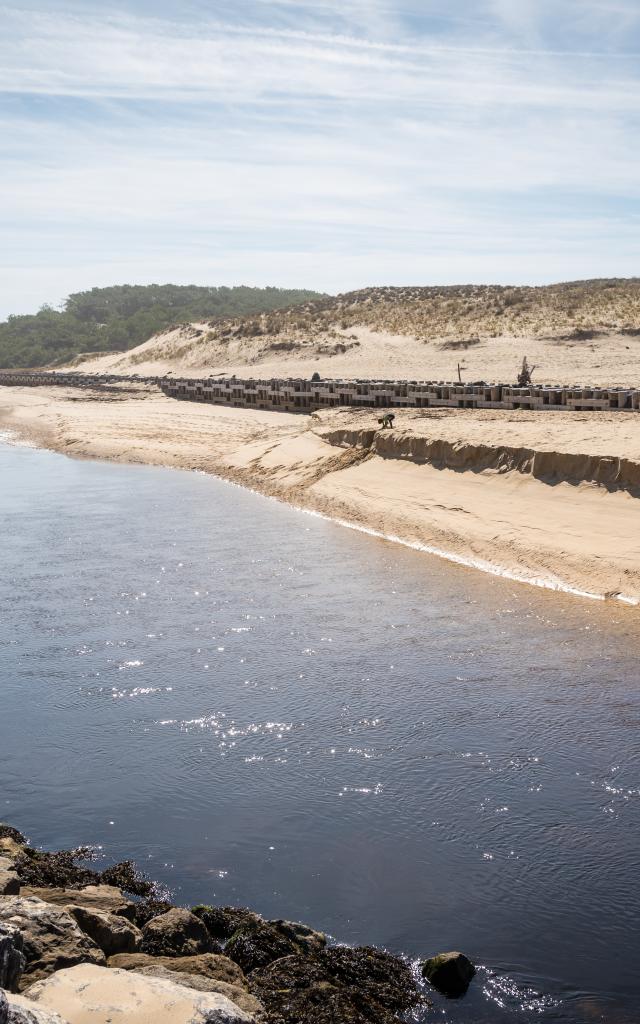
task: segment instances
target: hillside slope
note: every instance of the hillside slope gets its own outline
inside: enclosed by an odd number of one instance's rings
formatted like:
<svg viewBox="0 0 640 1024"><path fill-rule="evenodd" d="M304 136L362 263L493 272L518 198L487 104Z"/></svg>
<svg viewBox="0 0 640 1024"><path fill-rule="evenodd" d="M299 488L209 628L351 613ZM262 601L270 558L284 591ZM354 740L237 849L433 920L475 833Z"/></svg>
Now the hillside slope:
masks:
<svg viewBox="0 0 640 1024"><path fill-rule="evenodd" d="M82 364L83 370L200 375L231 373L268 376L291 375L402 377L429 379L455 379L459 368L464 379L514 380L524 354L536 367L535 379L541 382L612 384L640 384L640 279L610 279L537 287L464 286L429 288L370 288L255 316L233 317L211 323L200 321L159 335L125 355Z"/></svg>
<svg viewBox="0 0 640 1024"><path fill-rule="evenodd" d="M195 320L239 316L277 309L321 297L320 293L304 290L271 288L154 285L126 285L92 289L70 295L59 311L45 305L35 315L11 316L0 325L0 368L31 367L64 363L81 353L113 351L120 352L130 349L170 326Z"/></svg>

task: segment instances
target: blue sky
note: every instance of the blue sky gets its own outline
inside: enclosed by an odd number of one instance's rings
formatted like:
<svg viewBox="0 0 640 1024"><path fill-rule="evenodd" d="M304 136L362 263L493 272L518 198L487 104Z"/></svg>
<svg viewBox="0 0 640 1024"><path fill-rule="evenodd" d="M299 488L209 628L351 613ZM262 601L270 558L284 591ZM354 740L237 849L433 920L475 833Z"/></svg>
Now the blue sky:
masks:
<svg viewBox="0 0 640 1024"><path fill-rule="evenodd" d="M342 291L371 284L545 281L640 274L640 3L636 0L256 0L200 3L133 0L110 7L102 3L22 0L19 6L0 6L0 182L1 186L0 315L33 311L46 301L56 305L68 292L104 284L161 282L300 286Z"/></svg>

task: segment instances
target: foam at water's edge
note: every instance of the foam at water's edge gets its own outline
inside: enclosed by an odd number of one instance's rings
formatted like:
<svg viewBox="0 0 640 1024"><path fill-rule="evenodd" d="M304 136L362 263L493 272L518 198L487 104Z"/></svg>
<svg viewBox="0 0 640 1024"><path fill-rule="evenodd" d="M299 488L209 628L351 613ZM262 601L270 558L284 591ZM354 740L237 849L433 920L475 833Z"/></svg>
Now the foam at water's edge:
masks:
<svg viewBox="0 0 640 1024"><path fill-rule="evenodd" d="M640 605L640 599L628 595L616 594L609 598L604 595L579 589L556 577L531 576L523 572L506 568L482 559L475 559L420 542L407 540L392 534L387 534L379 530L356 523L315 510L296 505L219 475L202 473L206 476L211 476L221 481L289 506L296 511L330 522L345 528L431 555L462 566L475 569L508 580L591 600L603 601L613 599L630 606L636 607Z"/></svg>
<svg viewBox="0 0 640 1024"><path fill-rule="evenodd" d="M38 448L38 446L28 441L17 432L8 428L4 428L3 430L0 430L0 443L5 443L14 447Z"/></svg>

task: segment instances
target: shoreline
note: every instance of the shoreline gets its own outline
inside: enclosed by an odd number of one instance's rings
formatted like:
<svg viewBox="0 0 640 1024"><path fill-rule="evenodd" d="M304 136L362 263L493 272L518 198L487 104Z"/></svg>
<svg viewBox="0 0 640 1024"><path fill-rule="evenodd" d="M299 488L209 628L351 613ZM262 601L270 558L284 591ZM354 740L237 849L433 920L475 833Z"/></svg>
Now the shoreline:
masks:
<svg viewBox="0 0 640 1024"><path fill-rule="evenodd" d="M0 821L0 1020L12 1024L107 1024L116 1016L142 1024L152 1018L162 1024L191 1024L195 1021L236 1024L328 1024L335 1019L356 1024L393 1024L433 1007L432 997L459 998L465 994L477 970L463 953L436 953L415 961L373 946L348 946L335 941L328 935L298 921L268 919L245 907L199 904L187 907L176 903L129 860L96 871L92 848L52 851L32 847L20 830Z"/></svg>
<svg viewBox="0 0 640 1024"><path fill-rule="evenodd" d="M335 412L310 416L177 402L143 386L134 397L108 397L51 388L0 388L0 427L27 444L72 456L197 470L273 498L347 528L501 578L588 599L632 606L640 605L640 503L635 482L640 479L640 425L631 420L623 425L589 412L590 435L579 445L582 424L577 413L563 419L559 413L503 416L397 415L395 430L377 431L374 412Z"/></svg>

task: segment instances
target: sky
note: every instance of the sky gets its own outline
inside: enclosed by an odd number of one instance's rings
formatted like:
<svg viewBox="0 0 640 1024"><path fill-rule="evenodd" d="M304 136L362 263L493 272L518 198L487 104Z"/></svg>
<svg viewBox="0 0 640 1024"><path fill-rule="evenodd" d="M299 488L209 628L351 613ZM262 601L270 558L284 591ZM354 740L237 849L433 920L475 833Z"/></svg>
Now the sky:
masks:
<svg viewBox="0 0 640 1024"><path fill-rule="evenodd" d="M0 316L35 311L45 302L56 306L70 292L107 284L164 282L305 287L334 292L380 284L531 283L640 274L640 0L192 0L124 0L107 5L89 0L28 0L7 7L0 2Z"/></svg>

